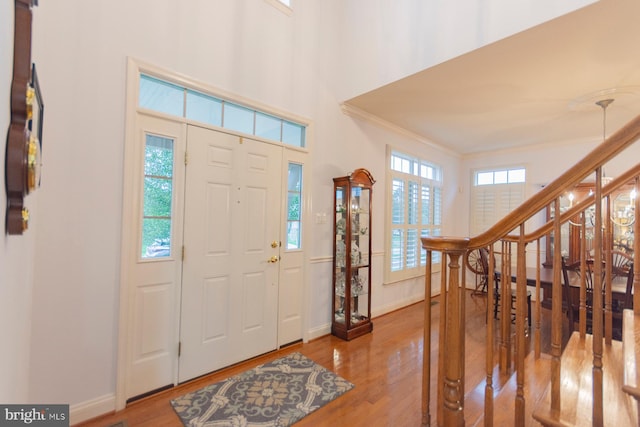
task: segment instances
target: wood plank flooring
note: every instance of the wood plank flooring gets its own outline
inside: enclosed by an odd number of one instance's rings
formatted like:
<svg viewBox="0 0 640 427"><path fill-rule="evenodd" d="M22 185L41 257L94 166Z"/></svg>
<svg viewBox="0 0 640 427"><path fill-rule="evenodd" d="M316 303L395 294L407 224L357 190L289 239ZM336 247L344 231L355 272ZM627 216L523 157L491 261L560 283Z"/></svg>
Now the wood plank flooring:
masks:
<svg viewBox="0 0 640 427"><path fill-rule="evenodd" d="M423 317L424 303L421 302L374 319L373 332L348 342L332 336L326 336L305 344L297 344L208 375L130 404L125 410L109 414L78 425L85 427L108 427L124 420L131 427L181 426L182 424L169 403L171 399L203 387L292 352L299 352L355 384L354 389L301 420L296 426L350 426L421 426L421 387L423 340ZM465 386L468 396L465 405L465 423L471 425L481 418L484 394L477 386L485 379L486 296L480 295L472 296L470 291L467 295L466 348L466 375ZM432 306L431 350L432 354L431 407L432 422L435 426L437 357L438 345L439 304ZM549 333L543 313L542 341L548 341ZM501 377L496 373L494 383L497 389L509 379Z"/></svg>

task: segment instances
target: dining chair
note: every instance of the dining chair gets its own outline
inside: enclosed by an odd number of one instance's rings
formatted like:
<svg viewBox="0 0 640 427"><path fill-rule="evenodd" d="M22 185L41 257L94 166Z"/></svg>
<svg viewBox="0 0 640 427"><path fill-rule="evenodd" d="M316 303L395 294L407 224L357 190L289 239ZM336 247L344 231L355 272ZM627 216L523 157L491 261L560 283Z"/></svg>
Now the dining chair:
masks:
<svg viewBox="0 0 640 427"><path fill-rule="evenodd" d="M500 277L496 274L494 274L494 282L495 286L494 299L494 318L499 319L501 294ZM516 290L511 288L510 297L511 319L512 323L515 323L516 309ZM531 301L531 291L527 290L526 294L527 302L527 322L529 327L531 327L532 320Z"/></svg>
<svg viewBox="0 0 640 427"><path fill-rule="evenodd" d="M579 295L579 288L578 284L581 276L585 274L585 284L586 298L585 303L586 313L587 333L591 333L592 329L593 301L593 291L594 269L593 262L587 262L586 267L586 271L582 271L580 261L568 265L564 259L562 260L563 274L563 310L567 315L571 332L576 330L575 326L579 319L579 310L580 306ZM613 301L611 311L612 309L613 339L621 339L622 323L622 313L624 309L628 309L633 307L633 262L628 265L625 273L626 281L626 285L625 292L622 298ZM603 280L603 293L605 281ZM603 268L603 278L604 280L604 266Z"/></svg>
<svg viewBox="0 0 640 427"><path fill-rule="evenodd" d="M569 264L563 256L562 261L562 273L563 277L562 290L562 312L567 314L570 331L572 333L575 329L575 324L579 311L579 303L575 305L573 301L574 297L571 282L569 278L571 276L580 275L580 261Z"/></svg>
<svg viewBox="0 0 640 427"><path fill-rule="evenodd" d="M633 258L628 254L622 251L618 250L612 250L612 281L617 277L627 277L629 270L629 268L633 261Z"/></svg>
<svg viewBox="0 0 640 427"><path fill-rule="evenodd" d="M587 330L590 334L592 322L593 298L594 265L592 259L587 260L586 265L586 270L582 271L582 266L580 261L568 264L564 258L562 260L562 269L563 279L562 294L563 298L562 307L563 312L566 312L569 322L570 332L576 331L575 324L579 321L580 303L579 295L580 291L580 280L583 275L585 279L585 304L587 319Z"/></svg>
<svg viewBox="0 0 640 427"><path fill-rule="evenodd" d="M625 309L633 309L633 290L634 272L633 261L627 267L625 292L621 298L616 298L612 304L612 326L613 338L617 340L622 340L623 313Z"/></svg>

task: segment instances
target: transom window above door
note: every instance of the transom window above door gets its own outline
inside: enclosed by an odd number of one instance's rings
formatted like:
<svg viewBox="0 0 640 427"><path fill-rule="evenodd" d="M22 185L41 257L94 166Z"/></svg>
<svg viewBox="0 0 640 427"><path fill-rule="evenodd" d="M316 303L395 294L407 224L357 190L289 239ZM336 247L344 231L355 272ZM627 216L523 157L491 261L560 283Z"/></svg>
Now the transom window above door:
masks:
<svg viewBox="0 0 640 427"><path fill-rule="evenodd" d="M233 102L141 73L138 103L139 107L212 125L274 141L295 147L306 148L306 126L275 115Z"/></svg>

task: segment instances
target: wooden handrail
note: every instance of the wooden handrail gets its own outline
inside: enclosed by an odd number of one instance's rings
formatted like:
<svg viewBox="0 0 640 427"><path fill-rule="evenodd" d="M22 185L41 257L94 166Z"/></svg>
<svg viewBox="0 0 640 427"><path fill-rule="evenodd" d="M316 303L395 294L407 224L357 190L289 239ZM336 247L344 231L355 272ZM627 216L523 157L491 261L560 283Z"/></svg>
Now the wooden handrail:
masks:
<svg viewBox="0 0 640 427"><path fill-rule="evenodd" d="M421 238L424 249L438 250L442 243L436 243L444 238L447 242L445 246L460 249L465 246L469 249L475 249L488 246L497 240L497 237L507 235L531 217L543 209L558 197L562 195L566 188L574 186L583 180L597 168L613 158L634 142L640 137L640 115L638 115L588 154L584 158L514 210L486 231L474 237L467 239L457 239L449 237L429 237ZM464 244L460 240L468 240ZM458 240L461 246L457 246Z"/></svg>
<svg viewBox="0 0 640 427"><path fill-rule="evenodd" d="M602 193L603 197L609 196L616 190L632 181L633 178L640 175L640 162L633 167L614 179L607 185L602 188ZM595 203L595 194L593 194L575 204L560 216L560 222L563 224L568 221L573 217ZM548 234L553 229L553 219L549 221L524 237L527 243L535 241ZM520 237L516 235L506 235L503 240L516 242Z"/></svg>

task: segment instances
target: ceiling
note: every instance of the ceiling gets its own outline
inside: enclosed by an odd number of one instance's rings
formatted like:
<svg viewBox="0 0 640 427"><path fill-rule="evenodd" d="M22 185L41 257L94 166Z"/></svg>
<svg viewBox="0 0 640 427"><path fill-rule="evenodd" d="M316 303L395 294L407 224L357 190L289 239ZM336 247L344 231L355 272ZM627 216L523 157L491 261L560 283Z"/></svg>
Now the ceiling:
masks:
<svg viewBox="0 0 640 427"><path fill-rule="evenodd" d="M615 98L606 111L606 135L610 134L640 113L640 0L602 0L592 5L356 97L345 102L347 107L351 106L400 127L425 139L463 155L525 146L589 140L597 141L605 134L603 109L594 103L600 99Z"/></svg>

